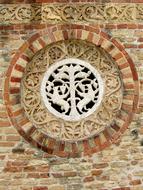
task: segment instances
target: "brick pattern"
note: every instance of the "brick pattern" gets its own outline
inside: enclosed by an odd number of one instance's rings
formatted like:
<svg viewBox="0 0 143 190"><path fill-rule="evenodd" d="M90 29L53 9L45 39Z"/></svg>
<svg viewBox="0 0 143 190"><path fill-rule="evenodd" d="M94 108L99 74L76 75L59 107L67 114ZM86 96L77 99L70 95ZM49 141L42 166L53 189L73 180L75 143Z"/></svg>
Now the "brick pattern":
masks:
<svg viewBox="0 0 143 190"><path fill-rule="evenodd" d="M12 60L6 74L7 75L7 79L4 86L5 92L4 97L5 103L9 117L12 123L17 129L24 138L35 146L39 147L48 153L51 154L63 157L76 157L83 152L80 150L81 146L84 153L84 155L90 155L94 153L102 150L112 144L116 142L122 134L127 128L132 119L133 115L136 111L139 97L139 85L137 72L131 59L128 55L123 46L114 39L111 39L111 37L102 31L89 26L77 25L58 25L47 28L44 32L44 36L41 32L35 34L26 42L22 45ZM22 107L20 101L20 82L24 72L26 66L33 55L47 44L62 40L69 39L73 39L77 39L86 40L100 46L108 52L115 61L118 66L120 70L124 88L125 93L123 97L123 102L121 108L120 114L117 119L117 121L114 125L119 129L117 130L113 129L116 128L112 125L110 128L106 129L97 136L77 143L64 143L64 147L61 151L60 147L60 143L49 137L43 133L36 130L35 126L28 120ZM68 32L64 29L69 28ZM26 52L31 52L30 55ZM99 143L96 142L98 138ZM45 38L46 35L49 38Z"/></svg>
<svg viewBox="0 0 143 190"><path fill-rule="evenodd" d="M143 26L138 24L130 25L132 24L109 25L105 24L99 25L95 24L93 27L109 33L120 45L121 43L132 59L136 68L139 77L140 85L140 94L138 108L129 127L115 144L91 156L84 156L80 158L62 158L52 157L48 154L31 147L29 144L20 141L21 137L17 132L8 117L7 110L9 110L9 106L5 107L5 103L3 98L5 95L5 101L8 94L7 89L4 89L4 84L9 83L8 77L6 74L11 61L13 57L13 61L12 68L20 56L14 56L20 49L22 52L29 47L29 42L22 46L21 45L32 35L40 31L40 35L45 33L44 28L50 27L46 25L34 25L24 25L4 26L0 28L1 38L0 47L2 51L0 51L0 131L0 190L40 190L46 189L53 190L75 190L79 189L84 190L89 190L93 189L102 190L143 190L143 181L142 162L143 158L142 149L140 142L143 137L142 121L143 91L143 73L142 60L143 62L142 50ZM134 141L129 132L136 127L140 133L138 138ZM11 77L11 83L15 81L20 82L20 78L18 75ZM22 54L22 59L23 65L28 61L28 57L24 54ZM18 114L24 112L20 109L14 112L14 117ZM99 137L95 138L96 144L101 145ZM14 93L11 102L12 103L17 102ZM60 144L58 149L63 150L65 146L64 144ZM115 131L120 131L119 127L114 125L113 127ZM41 44L45 44L44 40L40 37ZM85 148L88 147L87 142L84 142ZM129 94L128 97L133 98L132 94ZM65 30L65 37L67 37L66 33L67 26ZM126 64L124 64L122 68L126 68ZM89 35L91 40L92 36L93 35ZM79 37L82 33L78 33ZM80 26L78 28L80 31ZM128 74L124 76L129 76Z"/></svg>

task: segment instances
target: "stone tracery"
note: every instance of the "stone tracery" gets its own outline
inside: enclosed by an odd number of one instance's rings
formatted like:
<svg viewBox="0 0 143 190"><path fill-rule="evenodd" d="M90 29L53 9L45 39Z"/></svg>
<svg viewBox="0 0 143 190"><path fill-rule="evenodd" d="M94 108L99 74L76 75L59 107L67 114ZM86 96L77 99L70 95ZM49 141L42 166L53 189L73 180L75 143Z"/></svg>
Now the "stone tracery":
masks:
<svg viewBox="0 0 143 190"><path fill-rule="evenodd" d="M113 122L120 109L122 101L122 85L120 80L120 76L117 68L112 60L103 49L97 47L91 43L85 41L79 40L67 40L48 45L45 49L40 51L38 55L37 53L32 60L28 65L26 69L25 75L22 81L22 103L29 119L34 123L38 130L41 130L49 136L60 140L69 141L77 141L85 139L98 133ZM81 120L73 121L67 121L61 118L57 117L48 111L45 106L41 99L40 94L40 87L42 79L49 66L56 62L68 58L74 58L78 59L83 60L89 63L100 73L103 80L104 80L105 86L104 98L100 106L95 112ZM61 89L64 91L66 89ZM68 91L65 92L68 93Z"/></svg>
<svg viewBox="0 0 143 190"><path fill-rule="evenodd" d="M75 121L85 117L94 109L94 112L98 102L98 104L99 104L103 95L103 83L101 78L95 69L92 67L86 62L82 61L78 59L72 59L65 59L52 66L45 75L45 76L42 83L41 94L43 95L43 99L47 105L53 113L56 111L55 115L57 114L56 113L62 118L66 120L73 121Z"/></svg>
<svg viewBox="0 0 143 190"><path fill-rule="evenodd" d="M112 3L107 3L106 5L101 3L88 3L90 4L84 3L80 4L80 3L69 4L61 3L60 4L56 3L54 5L49 3L45 3L40 5L38 4L31 4L33 5L28 4L19 6L15 5L9 5L7 8L7 5L1 5L0 8L0 20L1 22L10 23L26 23L30 21L35 22L39 21L40 22L42 21L43 23L48 22L52 23L71 22L89 22L93 23L97 22L103 22L103 21L107 23L117 22L121 23L122 22L128 22L141 21L142 19L142 10L143 6L140 3L138 4L131 3L133 4L131 5L124 3L120 4Z"/></svg>

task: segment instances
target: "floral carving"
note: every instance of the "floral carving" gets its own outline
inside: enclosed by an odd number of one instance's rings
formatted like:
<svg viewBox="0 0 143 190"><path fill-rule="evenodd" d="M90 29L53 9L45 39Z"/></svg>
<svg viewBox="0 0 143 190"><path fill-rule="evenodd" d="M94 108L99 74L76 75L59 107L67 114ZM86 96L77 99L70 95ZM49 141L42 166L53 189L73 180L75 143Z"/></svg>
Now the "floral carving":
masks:
<svg viewBox="0 0 143 190"><path fill-rule="evenodd" d="M28 117L39 130L41 130L49 136L63 141L77 141L88 138L98 133L110 125L114 122L119 112L121 106L122 100L123 87L120 78L120 74L116 66L113 61L102 48L100 48L91 43L85 41L79 40L67 40L54 43L49 45L44 49L39 52L39 54L36 54L28 65L26 69L25 74L22 80L22 90L21 88L22 104ZM71 57L77 59L87 62L99 72L105 85L103 100L97 110L96 110L91 114L81 119L74 121L65 120L65 119L57 117L48 110L45 105L42 99L40 92L40 86L46 71L51 66L55 63ZM52 77L47 84L45 88L47 95L52 103L58 102L60 108L60 112L63 112L65 114L70 115L70 107L71 105L69 85L70 85L69 78L69 70L72 67L76 68L76 65L72 64L69 64L56 69L55 70ZM82 93L86 93L89 89L89 83L92 90L89 94L92 95L92 91L97 95L100 90L98 86L98 81L96 81L96 75L91 79L91 73L93 73L88 70L83 70L87 67L80 65L76 72L75 83L77 96L79 94L79 99L76 103L78 110L76 110L79 115L88 112L88 109L86 103L85 105L81 103L83 97L89 97L87 96L82 96ZM76 83L76 79L78 75L82 78ZM67 80L63 82L62 75ZM53 82L58 82L57 87ZM65 101L64 103L60 102L61 95L62 97L61 101ZM85 83L82 82L85 80ZM86 82L90 82L87 84Z"/></svg>
<svg viewBox="0 0 143 190"><path fill-rule="evenodd" d="M103 83L101 78L97 72L93 67L89 66L87 62L84 62L78 59L75 59L66 59L53 65L46 73L42 82L41 94L42 94L45 103L52 113L66 120L73 121L78 120L90 114L93 109L94 112L97 105L97 102L101 101L101 96L103 96Z"/></svg>
<svg viewBox="0 0 143 190"><path fill-rule="evenodd" d="M38 4L34 4L14 5L16 4L8 5L0 5L0 22L3 23L7 24L9 23L13 24L18 23L39 22L46 23L44 22L51 23L61 23L65 22L69 23L74 22L78 23L89 22L103 22L103 21L107 23L118 22L118 23L123 22L133 22L142 20L142 9L143 9L141 4L122 4L124 3L116 4L110 3L104 4L92 3L88 4L84 3L77 3L72 4L68 3L68 5L63 3L57 4L53 4L45 3L40 5Z"/></svg>

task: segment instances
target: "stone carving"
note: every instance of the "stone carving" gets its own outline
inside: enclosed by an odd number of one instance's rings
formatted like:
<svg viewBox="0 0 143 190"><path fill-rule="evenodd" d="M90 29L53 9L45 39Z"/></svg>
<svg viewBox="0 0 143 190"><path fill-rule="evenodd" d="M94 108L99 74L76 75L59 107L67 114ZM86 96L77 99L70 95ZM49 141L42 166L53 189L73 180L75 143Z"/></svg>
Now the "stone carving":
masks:
<svg viewBox="0 0 143 190"><path fill-rule="evenodd" d="M68 3L68 5L63 3L57 4L47 4L45 3L40 5L38 4L25 4L17 5L13 4L9 5L0 5L0 23L4 24L29 23L27 22L54 23L52 24L59 23L69 23L74 22L78 23L89 22L98 23L103 21L107 23L119 22L134 22L139 20L140 22L142 19L142 13L143 5L139 4L126 4L108 3L104 4L92 3L87 4L85 3L76 3L72 4Z"/></svg>
<svg viewBox="0 0 143 190"><path fill-rule="evenodd" d="M137 20L142 21L143 17L143 6L141 5L140 7L140 4L137 4L136 10L137 8L136 12L136 16Z"/></svg>
<svg viewBox="0 0 143 190"><path fill-rule="evenodd" d="M45 75L42 83L41 92L43 96L44 101L50 111L57 116L66 120L75 121L81 119L95 111L96 107L100 104L103 93L103 83L101 78L99 74L93 67L86 62L82 61L79 59L64 59L51 67Z"/></svg>
<svg viewBox="0 0 143 190"><path fill-rule="evenodd" d="M65 40L67 41L62 41L51 44L34 56L30 63L27 66L22 82L21 88L22 104L29 119L37 128L37 130L41 130L49 136L63 141L69 141L69 142L82 140L90 137L98 133L115 121L115 119L119 112L121 106L123 89L120 78L120 74L116 66L113 61L103 49L95 46L94 44L80 40ZM77 119L75 120L66 119L63 117L58 117L46 108L45 103L41 96L41 85L46 72L55 65L62 61L68 60L69 59L74 61L79 60L84 61L84 65L80 63L78 69L76 68L76 64L67 62L67 63L58 67L54 68L53 72L48 75L48 81L44 87L44 89L49 100L49 104L57 103L57 99L58 97L59 111L65 116L70 116L72 102L69 97L72 96L69 86L71 82L69 79L69 72L75 69L76 76L74 78L76 89L77 102L76 103L76 109ZM81 103L83 99L89 97L83 95L90 90L90 99L100 97L100 81L94 71L89 69L89 65L95 69L100 75L104 84L104 93L102 101L99 101L99 107L89 114L87 114L90 110L88 109L87 105L89 101ZM93 103L88 107L93 108L95 103L95 99L93 99ZM78 74L81 78L76 82ZM53 83L57 80L59 85ZM79 117L83 115L85 116L81 119ZM84 81L85 79L85 83L81 83ZM65 81L63 82L63 77Z"/></svg>

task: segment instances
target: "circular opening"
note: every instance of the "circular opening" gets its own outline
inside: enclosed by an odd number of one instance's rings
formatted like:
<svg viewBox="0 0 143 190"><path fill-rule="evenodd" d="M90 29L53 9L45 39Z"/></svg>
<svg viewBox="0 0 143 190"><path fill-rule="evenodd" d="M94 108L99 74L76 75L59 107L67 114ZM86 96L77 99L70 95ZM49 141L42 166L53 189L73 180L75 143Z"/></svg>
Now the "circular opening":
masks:
<svg viewBox="0 0 143 190"><path fill-rule="evenodd" d="M103 81L98 71L88 63L79 59L70 58L57 62L51 66L45 74L41 86L41 94L45 105L50 112L56 116L65 120L72 121L77 121L92 114L99 106L102 100L103 95L104 91L104 86Z"/></svg>

